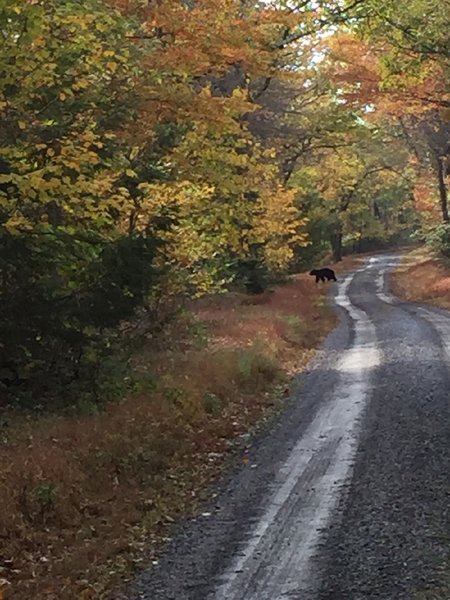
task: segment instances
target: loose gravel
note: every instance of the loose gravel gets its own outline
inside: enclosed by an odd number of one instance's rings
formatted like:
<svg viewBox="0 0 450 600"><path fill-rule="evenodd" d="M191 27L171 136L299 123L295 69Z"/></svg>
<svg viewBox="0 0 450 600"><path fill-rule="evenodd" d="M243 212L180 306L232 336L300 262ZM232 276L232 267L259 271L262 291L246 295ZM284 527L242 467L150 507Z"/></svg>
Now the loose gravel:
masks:
<svg viewBox="0 0 450 600"><path fill-rule="evenodd" d="M361 415L356 454L349 479L339 490L339 500L331 521L321 533L321 541L314 557L313 586L299 580L297 591L287 594L273 592L273 600L449 600L450 544L450 383L445 330L413 305L389 301L382 288L383 275L396 261L390 256L381 256L368 262L367 268L356 273L345 294L357 312L363 311L375 328L380 363L370 369L370 396ZM231 468L200 516L179 525L158 564L142 573L127 596L127 600L214 600L224 576L247 546L270 502L280 471L296 446L323 410L335 400L336 390L342 388L342 375L336 368L340 356L353 345L357 325L341 310L341 323L327 340L309 372L299 378L299 391L276 421L252 439L245 451L247 462ZM293 524L298 513L286 510L280 524L280 537L289 536L289 518ZM267 553L259 560L257 552L251 560L260 561L267 578ZM238 599L255 598L253 591L242 590ZM450 313L441 310L439 318L450 325ZM288 549L294 558L301 548L293 546ZM298 498L291 506L302 506ZM258 564L250 568L258 574Z"/></svg>

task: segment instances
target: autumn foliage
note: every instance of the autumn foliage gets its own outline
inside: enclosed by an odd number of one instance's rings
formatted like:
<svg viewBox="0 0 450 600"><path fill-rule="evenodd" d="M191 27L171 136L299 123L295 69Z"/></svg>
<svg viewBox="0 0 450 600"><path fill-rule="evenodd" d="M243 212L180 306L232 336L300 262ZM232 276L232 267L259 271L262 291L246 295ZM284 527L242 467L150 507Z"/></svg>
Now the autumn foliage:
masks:
<svg viewBox="0 0 450 600"><path fill-rule="evenodd" d="M89 0L84 3L7 0L4 7L0 56L0 117L5 125L0 132L0 300L6 308L0 323L2 341L0 381L5 394L21 403L52 402L64 387L66 394L98 397L114 395L113 389L104 392L103 383L110 380L113 357L127 363L120 324L139 316L158 330L175 306L186 299L231 288L260 292L274 281L332 251L338 261L345 251L408 237L416 206L412 201L417 171L421 180L436 167L410 140L424 139L419 120L445 101L445 63L424 59L407 70L399 70L403 64L413 65L408 55L394 52L394 37L383 38L376 3L370 3L372 20L359 19L360 3L332 7L329 3L249 2L234 0L182 2L175 0ZM327 36L314 36L328 27Z"/></svg>
<svg viewBox="0 0 450 600"><path fill-rule="evenodd" d="M175 518L190 512L204 500L205 486L216 476L230 450L247 459L239 440L266 412L274 409L287 388L287 377L303 368L320 340L336 320L324 305L323 295L312 286L306 274L268 294L255 296L239 293L191 301L189 314L171 324L155 343L148 342L133 359L138 377L133 395L108 405L104 411L76 415L71 418L51 417L39 421L13 420L9 429L0 431L3 446L0 455L0 519L2 582L7 580L12 596L26 600L77 600L81 598L110 599L112 588L121 589L132 572L157 557L158 548Z"/></svg>
<svg viewBox="0 0 450 600"><path fill-rule="evenodd" d="M2 335L1 379L4 389L22 402L31 403L36 393L40 402L59 388L102 380L107 356L114 352L119 339L114 329L144 304L150 317L158 327L158 306L169 297L197 296L239 280L243 263L272 275L287 271L295 247L305 245L304 218L295 206L296 192L283 186L276 162L276 151L256 139L248 129L245 116L259 108L252 98L251 83L273 74L278 54L272 47L281 29L288 27L290 17L281 10L246 8L239 2L197 2L192 7L178 2L134 2L111 4L98 0L80 3L10 1L5 5L0 63L5 74L0 85L0 112L5 125L0 136L0 240L2 251L0 297L5 311L0 323Z"/></svg>
<svg viewBox="0 0 450 600"><path fill-rule="evenodd" d="M349 253L384 248L421 236L450 257L450 231L447 198L450 88L446 14L426 0L309 1L185 0L3 0L0 21L0 403L8 416L0 427L2 484L0 494L1 556L22 597L99 597L109 589L112 571L92 586L99 573L118 563L125 570L142 559L142 538L165 532L166 518L191 505L197 484L207 481L217 464L202 471L211 456L223 456L230 438L246 431L273 402L273 385L302 367L334 320L323 310L323 299L302 276L286 284L292 275Z"/></svg>

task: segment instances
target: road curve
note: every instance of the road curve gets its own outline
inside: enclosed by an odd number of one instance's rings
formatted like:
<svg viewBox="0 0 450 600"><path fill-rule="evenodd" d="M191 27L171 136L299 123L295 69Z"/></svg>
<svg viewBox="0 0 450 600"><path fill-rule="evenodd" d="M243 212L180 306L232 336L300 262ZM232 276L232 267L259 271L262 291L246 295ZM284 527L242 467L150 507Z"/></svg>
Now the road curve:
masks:
<svg viewBox="0 0 450 600"><path fill-rule="evenodd" d="M163 600L426 600L450 598L450 577L445 574L450 560L450 312L404 303L388 294L386 278L398 257L385 255L369 259L362 268L338 283L334 300L341 314L341 323L327 340L308 372L299 378L299 392L269 431L260 432L247 450L250 462L229 473L202 516L181 525L157 566L142 574L127 599Z"/></svg>

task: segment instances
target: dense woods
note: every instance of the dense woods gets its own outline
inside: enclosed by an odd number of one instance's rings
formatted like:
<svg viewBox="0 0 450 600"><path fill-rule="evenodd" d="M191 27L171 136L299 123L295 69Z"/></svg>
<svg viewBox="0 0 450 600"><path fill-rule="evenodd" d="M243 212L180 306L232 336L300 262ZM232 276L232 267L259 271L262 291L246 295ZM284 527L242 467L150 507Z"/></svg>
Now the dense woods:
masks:
<svg viewBox="0 0 450 600"><path fill-rule="evenodd" d="M447 239L448 50L439 14L427 19L428 3L417 0L412 11L398 2L336 2L148 1L26 2L7 0L2 4L0 63L0 139L1 347L1 385L6 396L25 406L58 402L63 388L66 403L74 392L97 399L116 393L112 372L127 361L119 324L139 316L150 330L159 328L183 299L231 288L257 293L290 272L309 267L330 251L338 262L345 251L368 250L408 238L411 232L441 225L432 235L440 242Z"/></svg>
<svg viewBox="0 0 450 600"><path fill-rule="evenodd" d="M80 547L76 558L67 550L79 538L105 566L123 529L145 517L152 534L173 510L173 497L189 506L196 489L193 482L206 481L204 452L220 457L229 439L246 431L268 407L272 388L303 364L334 321L323 309L323 295L301 278L271 292L293 275L358 252L370 252L421 239L450 258L448 179L450 152L450 56L446 2L439 9L427 0L46 0L0 0L0 379L2 492L0 502L1 559L13 565L12 555L21 556L8 578L24 579L21 598L104 597L80 595L99 568ZM21 438L12 445L7 428L18 419ZM142 489L151 489L152 504L145 503ZM48 577L45 592L38 577Z"/></svg>

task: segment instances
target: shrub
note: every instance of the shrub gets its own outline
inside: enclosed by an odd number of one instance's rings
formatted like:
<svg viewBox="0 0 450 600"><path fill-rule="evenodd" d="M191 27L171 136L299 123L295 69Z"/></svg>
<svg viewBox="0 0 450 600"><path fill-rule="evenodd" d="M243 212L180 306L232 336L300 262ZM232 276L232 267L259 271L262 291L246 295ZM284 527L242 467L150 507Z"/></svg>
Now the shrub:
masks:
<svg viewBox="0 0 450 600"><path fill-rule="evenodd" d="M278 317L280 322L283 326L283 336L286 340L292 344L299 345L304 345L307 335L307 327L304 321L297 315L281 315Z"/></svg>
<svg viewBox="0 0 450 600"><path fill-rule="evenodd" d="M108 395L114 394L114 379L123 381L125 360L115 361L114 357L119 353L119 335L116 329L120 321L132 316L136 307L142 304L150 287L156 283L158 275L153 265L158 245L150 236L125 236L113 241L107 241L93 234L78 232L71 234L50 228L42 231L21 235L1 234L0 239L0 301L2 308L0 315L0 384L10 397L23 404L33 404L37 396L44 404L64 392L63 402L67 404L72 396L71 389L76 389L77 395L85 389L95 397L101 388L108 388Z"/></svg>
<svg viewBox="0 0 450 600"><path fill-rule="evenodd" d="M211 392L206 392L203 396L203 407L206 413L212 416L218 416L222 413L224 404L220 398L215 394Z"/></svg>
<svg viewBox="0 0 450 600"><path fill-rule="evenodd" d="M450 259L450 224L442 223L425 232L424 233L424 238L427 244L437 251L443 256L448 259Z"/></svg>
<svg viewBox="0 0 450 600"><path fill-rule="evenodd" d="M237 283L241 285L247 293L254 294L260 294L267 288L271 280L269 271L266 265L262 261L255 258L250 258L246 259L240 259L235 262L235 279Z"/></svg>
<svg viewBox="0 0 450 600"><path fill-rule="evenodd" d="M238 375L239 381L245 390L247 385L256 388L262 385L267 385L267 383L273 383L281 377L281 367L275 360L255 344L254 346L245 349L241 349L239 353L238 364Z"/></svg>

